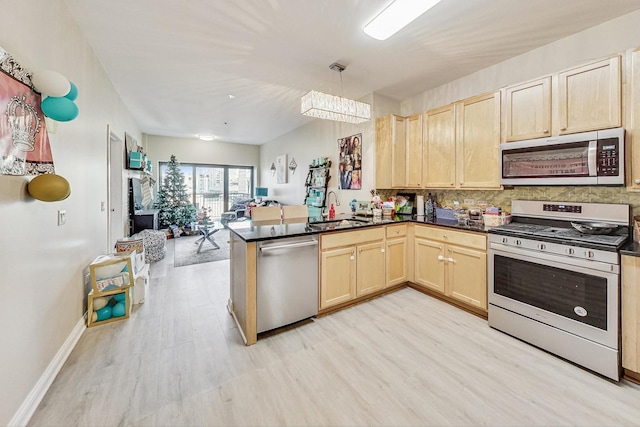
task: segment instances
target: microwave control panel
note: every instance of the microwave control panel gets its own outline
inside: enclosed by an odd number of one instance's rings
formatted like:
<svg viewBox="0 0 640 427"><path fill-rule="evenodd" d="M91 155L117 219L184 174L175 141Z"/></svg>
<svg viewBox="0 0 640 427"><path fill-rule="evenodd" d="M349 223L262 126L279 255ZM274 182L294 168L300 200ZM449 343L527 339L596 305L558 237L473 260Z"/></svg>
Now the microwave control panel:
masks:
<svg viewBox="0 0 640 427"><path fill-rule="evenodd" d="M619 140L616 138L607 138L598 140L597 147L597 160L598 164L597 173L598 176L618 176L620 173L620 167Z"/></svg>

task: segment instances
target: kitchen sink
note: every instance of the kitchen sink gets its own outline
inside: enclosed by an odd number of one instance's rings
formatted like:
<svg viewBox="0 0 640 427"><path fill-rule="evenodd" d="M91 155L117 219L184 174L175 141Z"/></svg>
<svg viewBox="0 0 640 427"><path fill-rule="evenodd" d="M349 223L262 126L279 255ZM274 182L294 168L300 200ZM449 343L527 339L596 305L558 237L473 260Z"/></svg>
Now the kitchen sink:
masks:
<svg viewBox="0 0 640 427"><path fill-rule="evenodd" d="M311 223L308 224L310 229L320 231L339 229L346 229L355 227L365 225L370 222L365 220L349 219L343 220L334 220Z"/></svg>

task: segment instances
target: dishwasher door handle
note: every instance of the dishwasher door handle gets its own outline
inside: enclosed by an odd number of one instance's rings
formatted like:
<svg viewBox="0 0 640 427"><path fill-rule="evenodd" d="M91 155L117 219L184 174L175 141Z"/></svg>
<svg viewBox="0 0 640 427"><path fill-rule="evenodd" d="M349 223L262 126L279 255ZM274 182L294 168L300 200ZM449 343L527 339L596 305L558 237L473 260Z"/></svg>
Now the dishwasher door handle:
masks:
<svg viewBox="0 0 640 427"><path fill-rule="evenodd" d="M319 241L313 240L311 241L310 241L295 243L279 245L272 245L260 247L260 251L267 251L279 249L284 249L297 248L309 246L317 246Z"/></svg>

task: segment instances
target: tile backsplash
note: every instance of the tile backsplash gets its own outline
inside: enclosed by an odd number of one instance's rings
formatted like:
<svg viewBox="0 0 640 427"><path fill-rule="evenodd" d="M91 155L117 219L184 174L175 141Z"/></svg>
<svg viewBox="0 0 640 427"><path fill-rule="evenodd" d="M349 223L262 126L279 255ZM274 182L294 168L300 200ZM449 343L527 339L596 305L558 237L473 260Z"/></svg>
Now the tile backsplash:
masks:
<svg viewBox="0 0 640 427"><path fill-rule="evenodd" d="M626 191L626 187L578 186L528 187L516 187L497 191L493 190L478 191L472 190L417 190L413 189L401 190L379 190L381 195L385 199L398 193L424 195L425 201L429 192L436 195L438 202L441 206L453 206L453 201L459 201L463 206L465 200L473 199L476 206L479 201L486 201L489 205L502 207L503 211L511 211L511 200L541 200L571 202L626 204L631 205L633 216L640 215L640 193Z"/></svg>

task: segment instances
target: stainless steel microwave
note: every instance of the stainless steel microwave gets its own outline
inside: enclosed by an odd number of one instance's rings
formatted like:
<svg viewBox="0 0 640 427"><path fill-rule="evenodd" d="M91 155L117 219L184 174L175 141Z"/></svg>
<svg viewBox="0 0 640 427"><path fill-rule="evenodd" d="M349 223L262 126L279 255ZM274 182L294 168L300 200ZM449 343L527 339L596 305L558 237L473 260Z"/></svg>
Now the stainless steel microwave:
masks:
<svg viewBox="0 0 640 427"><path fill-rule="evenodd" d="M501 184L506 186L590 185L624 185L624 128L611 129L501 144Z"/></svg>

